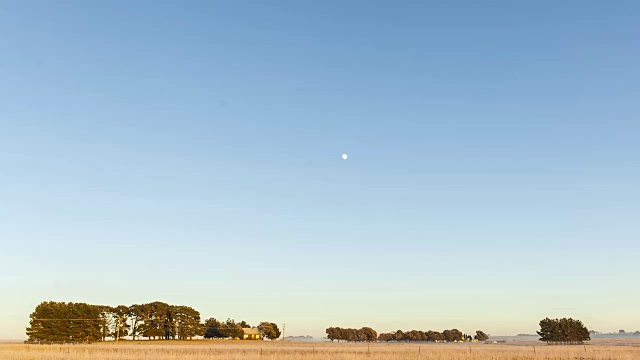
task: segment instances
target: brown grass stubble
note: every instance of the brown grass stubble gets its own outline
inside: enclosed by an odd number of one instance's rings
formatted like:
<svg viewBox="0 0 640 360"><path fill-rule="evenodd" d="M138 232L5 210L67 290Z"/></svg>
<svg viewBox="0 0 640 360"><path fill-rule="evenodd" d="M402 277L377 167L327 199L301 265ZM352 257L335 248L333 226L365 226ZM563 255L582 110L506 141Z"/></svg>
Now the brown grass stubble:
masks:
<svg viewBox="0 0 640 360"><path fill-rule="evenodd" d="M534 346L517 346L486 344L415 344L397 343L383 344L379 343L369 344L273 342L229 341L210 341L204 340L187 342L177 341L126 341L118 343L106 343L87 345L48 345L0 344L0 359L5 360L173 360L181 359L194 360L288 360L300 359L307 360L398 360L402 359L429 360L536 360L540 359L551 360L640 360L640 347L626 346L605 346L593 344L585 346L546 346L542 344Z"/></svg>

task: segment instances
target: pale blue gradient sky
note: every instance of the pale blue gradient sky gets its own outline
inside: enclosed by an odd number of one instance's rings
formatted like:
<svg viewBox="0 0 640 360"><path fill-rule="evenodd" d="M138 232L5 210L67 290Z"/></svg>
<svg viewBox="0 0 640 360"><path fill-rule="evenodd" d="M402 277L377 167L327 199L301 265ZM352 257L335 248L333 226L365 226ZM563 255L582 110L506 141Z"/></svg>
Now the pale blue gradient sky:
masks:
<svg viewBox="0 0 640 360"><path fill-rule="evenodd" d="M193 306L206 316L287 323L287 334L322 336L326 326L371 326L378 330L458 328L468 333L480 328L492 334L532 333L543 316L575 316L596 330L640 329L638 274L640 194L640 88L640 4L636 1L461 1L449 2L239 1L219 2L103 1L0 1L0 339L21 339L32 308L42 300L77 301L112 305L159 301Z"/></svg>

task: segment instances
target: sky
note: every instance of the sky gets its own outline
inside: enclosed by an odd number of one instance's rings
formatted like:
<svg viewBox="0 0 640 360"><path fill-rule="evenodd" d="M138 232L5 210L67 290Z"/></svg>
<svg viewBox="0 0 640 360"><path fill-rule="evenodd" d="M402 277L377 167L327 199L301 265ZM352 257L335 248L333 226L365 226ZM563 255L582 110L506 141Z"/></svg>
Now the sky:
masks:
<svg viewBox="0 0 640 360"><path fill-rule="evenodd" d="M327 326L372 327L379 332L455 328L471 333L480 328L493 336L535 332L542 317L577 317L595 331L640 330L640 318L637 258L640 250L640 120L640 3L633 1L237 1L0 1L0 329L0 339L24 339L29 315L41 301L65 301L112 305L158 301L193 306L204 317L286 324L286 334L322 337Z"/></svg>

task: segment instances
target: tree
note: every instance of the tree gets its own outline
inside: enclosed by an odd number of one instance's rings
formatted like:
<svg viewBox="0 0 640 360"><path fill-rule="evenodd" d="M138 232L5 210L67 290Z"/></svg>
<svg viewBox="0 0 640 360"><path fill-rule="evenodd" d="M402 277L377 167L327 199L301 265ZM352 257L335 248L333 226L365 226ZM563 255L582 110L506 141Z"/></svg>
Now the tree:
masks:
<svg viewBox="0 0 640 360"><path fill-rule="evenodd" d="M223 325L221 322L214 318L210 318L205 321L204 328L205 328L204 337L207 338L223 338L224 336L223 331L222 333L221 328Z"/></svg>
<svg viewBox="0 0 640 360"><path fill-rule="evenodd" d="M225 338L231 337L229 338L235 338L242 339L244 334L244 333L240 324L235 322L233 319L228 318L221 329L222 333Z"/></svg>
<svg viewBox="0 0 640 360"><path fill-rule="evenodd" d="M140 336L141 331L140 326L143 321L143 305L138 304L134 304L129 307L129 315L131 319L130 335L132 335L134 341L137 338L135 337Z"/></svg>
<svg viewBox="0 0 640 360"><path fill-rule="evenodd" d="M166 339L171 339L174 329L171 310L171 306L162 302L152 302L154 303L143 304L141 307L142 315L141 317L142 323L139 328L141 334L149 339L153 338Z"/></svg>
<svg viewBox="0 0 640 360"><path fill-rule="evenodd" d="M545 318L539 322L540 330L536 332L542 337L538 340L547 342L549 344L581 344L585 341L590 340L590 335L588 329L583 325L581 321L570 318L555 319Z"/></svg>
<svg viewBox="0 0 640 360"><path fill-rule="evenodd" d="M28 337L28 342L53 343L64 343L93 342L102 340L100 316L104 307L82 303L47 302L43 302L36 306L34 311L30 316L30 326L25 330Z"/></svg>
<svg viewBox="0 0 640 360"><path fill-rule="evenodd" d="M332 343L334 340L338 340L339 343L339 335L335 327L330 327L325 330L325 331L327 335L327 339L329 339Z"/></svg>
<svg viewBox="0 0 640 360"><path fill-rule="evenodd" d="M276 323L271 323L272 327L274 330L275 334L275 338L272 340L274 340L280 337L281 336L281 332L278 327Z"/></svg>
<svg viewBox="0 0 640 360"><path fill-rule="evenodd" d="M397 341L401 341L405 340L405 335L403 331L399 330L397 330L394 334L394 340Z"/></svg>
<svg viewBox="0 0 640 360"><path fill-rule="evenodd" d="M454 335L451 330L444 330L442 333L445 341L450 342L454 341L455 339Z"/></svg>
<svg viewBox="0 0 640 360"><path fill-rule="evenodd" d="M245 320L241 321L239 325L243 328L251 328L251 325L250 325L246 322L244 321Z"/></svg>
<svg viewBox="0 0 640 360"><path fill-rule="evenodd" d="M269 322L261 322L258 326L259 331L261 332L263 336L272 340L274 340L277 338L275 330L273 328L272 324Z"/></svg>
<svg viewBox="0 0 640 360"><path fill-rule="evenodd" d="M427 335L428 341L436 342L440 342L445 340L444 336L442 333L435 331L431 331L431 330L427 332Z"/></svg>
<svg viewBox="0 0 640 360"><path fill-rule="evenodd" d="M360 329L360 335L361 341L365 341L370 342L376 341L377 337L377 332L373 329L369 327L364 327Z"/></svg>
<svg viewBox="0 0 640 360"><path fill-rule="evenodd" d="M460 341L464 340L463 334L457 329L452 329L451 332L452 338L453 336L453 341Z"/></svg>
<svg viewBox="0 0 640 360"><path fill-rule="evenodd" d="M477 330L475 335L474 338L479 341L485 341L489 339L489 336L484 333L483 331L479 330Z"/></svg>
<svg viewBox="0 0 640 360"><path fill-rule="evenodd" d="M354 342L358 341L358 331L357 329L349 328L347 329L345 329L347 334L346 339L347 341Z"/></svg>
<svg viewBox="0 0 640 360"><path fill-rule="evenodd" d="M188 306L172 306L171 309L175 325L178 339L184 340L186 339L190 340L195 336L199 336L204 334L203 328L200 323L200 313L196 310Z"/></svg>
<svg viewBox="0 0 640 360"><path fill-rule="evenodd" d="M110 309L113 320L113 331L111 335L116 339L120 339L129 334L130 325L128 323L129 319L131 315L131 311L128 306L122 305Z"/></svg>

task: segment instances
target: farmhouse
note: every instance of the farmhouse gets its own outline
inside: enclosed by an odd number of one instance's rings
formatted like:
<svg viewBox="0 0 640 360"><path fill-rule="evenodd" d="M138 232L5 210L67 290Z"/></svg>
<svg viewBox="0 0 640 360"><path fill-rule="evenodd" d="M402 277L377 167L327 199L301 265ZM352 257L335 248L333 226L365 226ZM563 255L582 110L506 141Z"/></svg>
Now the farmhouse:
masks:
<svg viewBox="0 0 640 360"><path fill-rule="evenodd" d="M262 335L259 330L260 329L253 327L255 328L244 328L242 329L244 333L243 338L245 340L262 340Z"/></svg>

